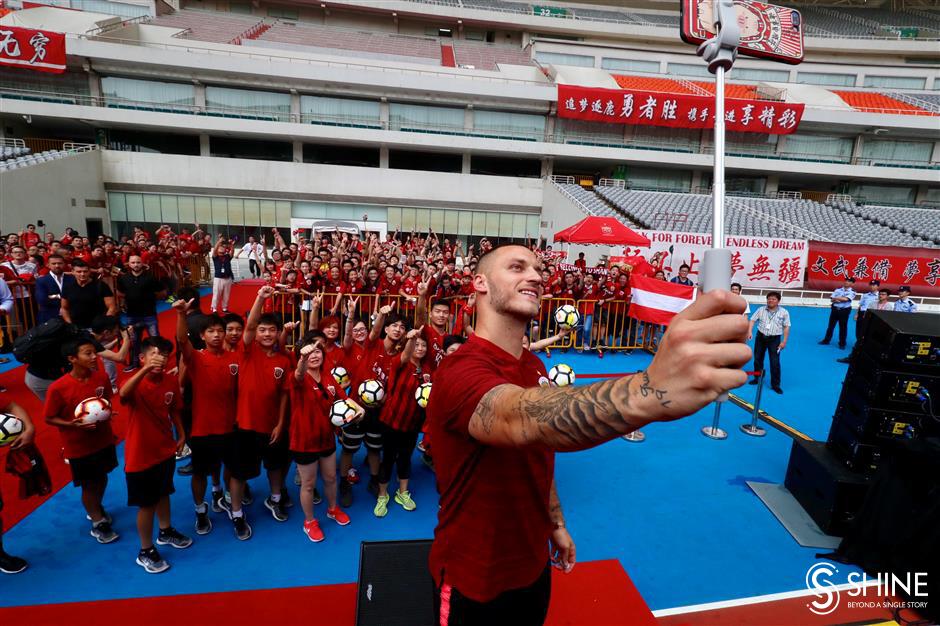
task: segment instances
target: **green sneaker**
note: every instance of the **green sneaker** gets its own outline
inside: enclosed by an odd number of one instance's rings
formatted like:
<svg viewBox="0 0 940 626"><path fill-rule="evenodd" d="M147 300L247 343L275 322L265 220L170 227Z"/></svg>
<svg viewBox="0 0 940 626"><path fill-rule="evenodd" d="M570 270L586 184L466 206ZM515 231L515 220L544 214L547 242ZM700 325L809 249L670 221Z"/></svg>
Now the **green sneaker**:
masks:
<svg viewBox="0 0 940 626"><path fill-rule="evenodd" d="M387 507L389 500L389 495L379 496L373 512L376 517L384 517L387 513Z"/></svg>
<svg viewBox="0 0 940 626"><path fill-rule="evenodd" d="M414 511L416 508L416 504L412 499L409 491L401 492L399 489L395 494L395 502L399 504L407 511Z"/></svg>

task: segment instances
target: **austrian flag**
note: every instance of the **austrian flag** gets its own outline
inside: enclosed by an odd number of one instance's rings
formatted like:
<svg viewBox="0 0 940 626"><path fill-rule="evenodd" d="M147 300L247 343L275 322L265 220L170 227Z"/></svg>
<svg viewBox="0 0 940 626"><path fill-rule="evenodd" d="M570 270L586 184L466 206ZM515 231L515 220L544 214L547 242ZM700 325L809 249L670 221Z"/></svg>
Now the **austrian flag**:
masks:
<svg viewBox="0 0 940 626"><path fill-rule="evenodd" d="M694 302L696 295L696 288L692 286L679 285L652 278L632 274L630 280L632 298L628 315L641 321L662 325L668 325L674 316Z"/></svg>

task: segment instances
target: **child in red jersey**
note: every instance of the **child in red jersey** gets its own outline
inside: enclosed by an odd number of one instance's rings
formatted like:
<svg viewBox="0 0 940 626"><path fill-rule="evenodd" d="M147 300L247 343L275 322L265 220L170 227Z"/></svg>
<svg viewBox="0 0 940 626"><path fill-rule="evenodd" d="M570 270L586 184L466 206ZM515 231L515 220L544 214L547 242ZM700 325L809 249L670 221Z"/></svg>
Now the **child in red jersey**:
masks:
<svg viewBox="0 0 940 626"><path fill-rule="evenodd" d="M393 465L397 467L399 486L393 499L408 512L417 509L408 489L411 467L411 459L424 418L424 411L415 400L415 392L421 384L430 382L432 376L422 365L429 346L422 333L423 327L407 332L406 343L398 362L394 364L389 381L386 399L379 416L383 429L383 453L379 473L379 491L374 511L375 517L385 517L389 500L388 489Z"/></svg>
<svg viewBox="0 0 940 626"><path fill-rule="evenodd" d="M35 429L30 417L23 407L12 401L8 401L0 395L0 414L12 415L20 420L23 425L23 430L10 445L10 449L15 450L33 442ZM24 559L9 554L4 551L2 538L3 530L2 518L0 518L0 572L8 574L16 574L25 570L29 566ZM0 512L2 512L3 506L2 492L0 495Z"/></svg>
<svg viewBox="0 0 940 626"><path fill-rule="evenodd" d="M282 322L276 315L262 313L265 302L273 296L274 288L265 285L259 291L249 315L243 337L243 348L240 354L236 416L235 449L234 461L231 467L231 515L236 536L240 540L249 540L252 532L241 507L247 481L258 476L263 465L267 473L271 493L264 503L276 521L287 521L284 475L289 463L286 433L286 417L288 398L287 375L293 368L289 358L276 349Z"/></svg>
<svg viewBox="0 0 940 626"><path fill-rule="evenodd" d="M177 531L171 524L169 496L175 491L173 481L176 454L182 450L185 440L180 411L182 405L181 392L178 379L165 371L173 345L168 339L158 336L146 338L141 344L140 368L120 389L120 398L129 411L125 444L125 468L129 506L138 506L137 527L141 545L136 561L146 572L155 574L166 571L169 566L156 549L153 540L153 523L155 514L159 522L159 531L156 543L182 549L192 546L192 539Z"/></svg>
<svg viewBox="0 0 940 626"><path fill-rule="evenodd" d="M290 453L297 466L301 481L301 505L305 515L304 532L311 541L318 542L324 540L324 535L314 515L314 507L316 500L314 493L318 470L322 474L328 506L326 515L342 526L349 524L349 517L337 504L336 455L335 429L330 420L330 413L333 402L348 399L345 392L324 367L323 334L314 332L309 335L300 351L297 365L291 383ZM348 402L356 408L360 418L365 411L353 401Z"/></svg>
<svg viewBox="0 0 940 626"><path fill-rule="evenodd" d="M228 467L232 462L236 406L236 395L239 354L225 348L226 330L225 320L216 314L208 315L200 336L206 347L200 351L193 348L187 332L186 311L194 301L177 300L173 305L178 313L176 338L182 360L192 388L192 425L188 444L192 452L192 473L191 488L196 515L195 530L200 535L208 534L212 528L205 499L209 476L212 476L212 507L215 513L227 509L219 476L223 462Z"/></svg>
<svg viewBox="0 0 940 626"><path fill-rule="evenodd" d="M112 395L110 380L100 367L93 340L84 336L66 344L61 351L71 366L71 371L54 382L47 390L44 414L46 423L58 428L73 479L73 485L81 488L86 518L92 522L91 535L100 543L110 543L118 539L118 534L111 528L111 518L101 506L108 481L108 475L117 465L115 441L110 419L86 424L75 419L75 408L87 399L100 398L110 402Z"/></svg>

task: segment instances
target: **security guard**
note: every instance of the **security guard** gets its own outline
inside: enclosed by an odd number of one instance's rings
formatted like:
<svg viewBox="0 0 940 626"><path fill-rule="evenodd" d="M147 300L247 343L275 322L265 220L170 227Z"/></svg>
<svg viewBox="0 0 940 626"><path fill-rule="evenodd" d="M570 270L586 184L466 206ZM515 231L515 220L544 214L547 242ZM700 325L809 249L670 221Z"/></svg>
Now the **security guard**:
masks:
<svg viewBox="0 0 940 626"><path fill-rule="evenodd" d="M870 291L861 295L859 307L857 312L854 317L856 324L855 328L856 344L860 341L863 336L869 320L869 311L876 310L879 297L880 281L876 280L869 281ZM851 363L851 356L837 359L838 362L847 364Z"/></svg>
<svg viewBox="0 0 940 626"><path fill-rule="evenodd" d="M894 311L910 313L918 312L916 303L909 298L911 291L909 286L904 285L899 288L898 300L895 301L894 306Z"/></svg>
<svg viewBox="0 0 940 626"><path fill-rule="evenodd" d="M839 324L839 348L845 349L848 321L852 309L852 305L855 295L854 288L855 278L847 277L843 286L835 290L830 296L831 308L827 330L825 336L818 344L826 346L830 343L835 326Z"/></svg>

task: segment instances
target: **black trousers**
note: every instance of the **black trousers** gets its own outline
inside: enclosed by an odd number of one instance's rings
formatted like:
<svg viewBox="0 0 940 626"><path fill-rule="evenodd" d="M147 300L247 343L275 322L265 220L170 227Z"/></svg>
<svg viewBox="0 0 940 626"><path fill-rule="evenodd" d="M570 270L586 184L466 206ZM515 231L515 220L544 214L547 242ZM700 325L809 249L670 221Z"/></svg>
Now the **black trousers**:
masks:
<svg viewBox="0 0 940 626"><path fill-rule="evenodd" d="M769 336L758 332L755 339L754 356L754 371L764 371L764 355L768 352L771 376L770 379L772 388L779 388L781 375L779 355L778 348L781 342L781 335Z"/></svg>
<svg viewBox="0 0 940 626"><path fill-rule="evenodd" d="M839 346L843 348L846 344L848 321L852 311L851 307L840 308L832 307L830 313L828 325L826 333L822 341L827 343L831 341L834 329L837 323L839 327Z"/></svg>
<svg viewBox="0 0 940 626"><path fill-rule="evenodd" d="M253 259L249 259L249 270L252 276L260 278L262 274L261 268L258 262Z"/></svg>
<svg viewBox="0 0 940 626"><path fill-rule="evenodd" d="M387 485L390 481L393 464L397 469L397 476L399 480L406 480L410 478L411 468L411 457L417 443L418 431L399 431L385 426L382 435L382 455L378 477L379 483Z"/></svg>
<svg viewBox="0 0 940 626"><path fill-rule="evenodd" d="M547 564L541 575L529 586L504 592L489 602L478 602L467 598L446 582L446 573L443 587L435 591L435 623L444 626L495 626L504 624L515 626L542 626L547 616L551 591L551 567ZM446 615L446 621L441 618L442 614Z"/></svg>

